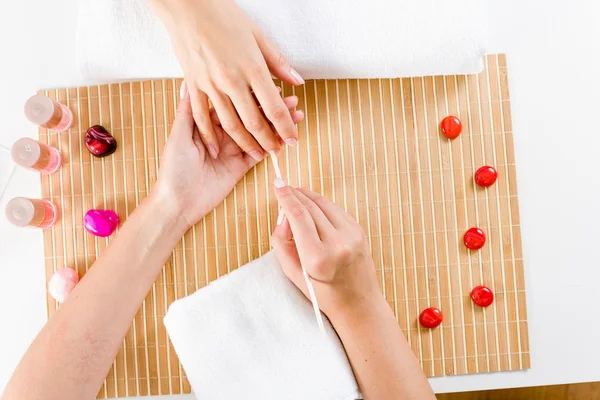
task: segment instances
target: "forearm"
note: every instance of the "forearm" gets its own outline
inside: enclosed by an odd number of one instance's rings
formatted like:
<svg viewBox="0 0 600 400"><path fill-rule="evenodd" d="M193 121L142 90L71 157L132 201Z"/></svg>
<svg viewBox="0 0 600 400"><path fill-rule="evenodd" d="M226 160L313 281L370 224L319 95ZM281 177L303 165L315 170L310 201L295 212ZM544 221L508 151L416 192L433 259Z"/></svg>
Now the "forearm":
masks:
<svg viewBox="0 0 600 400"><path fill-rule="evenodd" d="M168 207L151 195L131 215L118 234L46 325L27 351L8 384L2 398L6 400L49 399L87 399L95 397L113 362L133 318L175 245L185 231L185 225L164 209Z"/></svg>
<svg viewBox="0 0 600 400"><path fill-rule="evenodd" d="M333 324L342 341L356 377L358 383L365 400L375 399L380 400L436 400L426 378L416 358L406 340L389 306L382 297L378 297L371 305L365 306L362 310L358 308L332 319Z"/></svg>

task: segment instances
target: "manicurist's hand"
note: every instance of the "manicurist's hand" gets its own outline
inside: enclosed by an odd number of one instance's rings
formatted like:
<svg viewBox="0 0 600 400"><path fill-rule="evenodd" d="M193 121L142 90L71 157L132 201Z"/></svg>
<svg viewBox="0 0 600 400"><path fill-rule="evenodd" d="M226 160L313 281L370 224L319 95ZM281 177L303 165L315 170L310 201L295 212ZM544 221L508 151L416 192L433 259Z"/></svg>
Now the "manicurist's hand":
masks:
<svg viewBox="0 0 600 400"><path fill-rule="evenodd" d="M152 194L161 199L160 204L166 204L178 216L183 218L188 227L195 223L219 204L228 194L248 170L258 162L245 152L232 140L223 127L213 108L209 110L210 124L215 136L215 143L221 148L217 158L211 158L207 148L203 143L198 129L194 122L190 97L185 83L181 89L183 97L170 135L161 158L158 180ZM293 95L282 100L288 117L294 123L298 123L305 115L300 111L292 111L299 99Z"/></svg>
<svg viewBox="0 0 600 400"><path fill-rule="evenodd" d="M225 130L243 150L257 161L261 159L265 151L277 150L280 146L279 136L288 144L294 146L297 140L297 130L284 102L272 80L271 74L292 85L300 85L304 83L303 79L289 64L281 52L265 37L263 33L232 0L149 0L150 4L165 25L170 35L174 50L182 67L189 90L194 119L198 127L200 136L213 159L224 149L211 121L209 109L209 98L213 105Z"/></svg>
<svg viewBox="0 0 600 400"><path fill-rule="evenodd" d="M279 179L275 181L275 193L285 216L281 224L274 230L271 241L286 276L308 297L302 270L303 265L312 281L320 308L327 315L343 344L365 400L397 400L401 399L422 400L436 400L416 358L406 340L391 309L379 289L367 239L361 226L347 213L326 198L309 190L292 188Z"/></svg>
<svg viewBox="0 0 600 400"><path fill-rule="evenodd" d="M281 180L277 180L275 192L285 217L280 225L275 229L271 241L284 272L292 282L307 294L302 269L302 264L311 278L321 310L334 322L345 314L357 312L361 309L367 309L381 303L382 295L377 283L374 266L367 239L361 226L345 211L323 196L306 189L296 189L287 185Z"/></svg>

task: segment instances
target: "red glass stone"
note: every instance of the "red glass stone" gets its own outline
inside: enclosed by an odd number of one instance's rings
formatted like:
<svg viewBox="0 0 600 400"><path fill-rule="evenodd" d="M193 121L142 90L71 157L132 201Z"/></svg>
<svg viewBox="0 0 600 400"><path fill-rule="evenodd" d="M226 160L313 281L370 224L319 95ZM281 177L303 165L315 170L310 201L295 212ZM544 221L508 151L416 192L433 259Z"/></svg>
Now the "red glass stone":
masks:
<svg viewBox="0 0 600 400"><path fill-rule="evenodd" d="M450 139L454 139L458 137L462 130L462 124L459 118L452 116L447 116L442 120L440 125L442 133L444 136Z"/></svg>
<svg viewBox="0 0 600 400"><path fill-rule="evenodd" d="M422 311L419 317L419 321L422 326L426 328L434 328L440 325L443 319L442 313L439 309L434 307L430 307Z"/></svg>
<svg viewBox="0 0 600 400"><path fill-rule="evenodd" d="M477 250L483 247L485 243L486 239L485 233L479 228L475 227L468 229L464 236L464 243L467 248L473 250Z"/></svg>
<svg viewBox="0 0 600 400"><path fill-rule="evenodd" d="M486 307L492 304L494 297L492 290L485 286L478 286L473 288L471 292L471 298L473 302L477 305L482 307Z"/></svg>
<svg viewBox="0 0 600 400"><path fill-rule="evenodd" d="M114 137L103 127L99 125L95 125L88 129L85 136L85 143L86 147L94 156L101 157L107 156L115 152L117 147L117 143Z"/></svg>
<svg viewBox="0 0 600 400"><path fill-rule="evenodd" d="M493 167L489 166L484 166L479 168L476 172L474 177L475 181L479 186L488 187L492 185L496 182L498 176L497 172Z"/></svg>

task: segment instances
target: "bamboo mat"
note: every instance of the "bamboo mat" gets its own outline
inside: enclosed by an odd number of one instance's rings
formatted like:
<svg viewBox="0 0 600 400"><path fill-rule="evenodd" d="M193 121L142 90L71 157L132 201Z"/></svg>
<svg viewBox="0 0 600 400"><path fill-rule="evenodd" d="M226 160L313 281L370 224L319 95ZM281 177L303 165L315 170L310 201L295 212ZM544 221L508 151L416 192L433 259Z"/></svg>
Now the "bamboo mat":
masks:
<svg viewBox="0 0 600 400"><path fill-rule="evenodd" d="M284 178L292 185L308 187L333 199L358 219L368 235L383 292L428 376L436 376L522 369L530 366L519 214L506 61L504 55L491 55L486 58L486 71L478 75L396 79L308 81L301 89L283 85L283 95L296 94L307 117L299 126L299 146L282 151L280 163ZM41 177L43 196L58 204L63 216L56 226L44 232L45 260L48 279L55 270L69 265L83 275L111 239L95 238L84 231L81 221L89 208L113 208L123 221L149 192L157 176L158 162L174 117L178 101L179 79L166 79L39 92L69 105L76 119L70 133L58 134L40 130L40 141L56 146L62 152L64 165L58 174ZM224 202L192 229L180 241L138 313L98 397L190 393L190 388L161 321L170 303L189 294L270 250L269 237L276 221L277 207L271 187L274 174L269 162L262 162L243 178ZM84 146L84 132L93 124L103 124L119 141L116 153L104 159L93 158ZM470 253L461 242L465 230L476 225L485 231L489 240L481 250ZM435 330L422 329L416 321L421 310L432 305L441 308L445 321ZM439 133L439 123L446 115L456 115L463 121L463 134L450 142ZM500 177L495 185L486 189L473 185L474 170L485 164L495 166ZM486 309L475 307L469 297L470 290L481 283L493 288L496 301ZM48 311L51 316L58 305L48 296Z"/></svg>

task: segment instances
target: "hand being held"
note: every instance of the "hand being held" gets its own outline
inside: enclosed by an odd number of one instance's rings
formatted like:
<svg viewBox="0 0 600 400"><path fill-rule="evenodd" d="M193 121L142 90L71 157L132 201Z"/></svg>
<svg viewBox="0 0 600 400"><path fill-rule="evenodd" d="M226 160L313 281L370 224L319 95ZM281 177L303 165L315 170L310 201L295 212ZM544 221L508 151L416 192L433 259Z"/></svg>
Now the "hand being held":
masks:
<svg viewBox="0 0 600 400"><path fill-rule="evenodd" d="M209 99L213 104L224 129L244 151L256 160L261 160L265 151L277 150L281 144L279 136L288 144L294 146L297 140L297 130L292 119L273 82L271 74L292 85L299 85L305 83L299 74L293 70L282 54L232 0L152 0L150 3L164 22L170 35L174 50L185 74L185 79L189 89L194 118L202 140L212 157L216 158L223 148L212 125L209 110ZM274 133L270 123L278 134Z"/></svg>
<svg viewBox="0 0 600 400"><path fill-rule="evenodd" d="M211 124L217 142L221 150L217 158L213 159L202 142L193 118L190 97L184 84L182 88L183 96L169 137L160 161L159 176L153 194L161 199L164 204L168 204L174 214L184 219L187 226L191 226L221 203L247 171L258 162L240 149L223 128L214 110L209 110ZM297 123L305 116L299 111L290 111L298 104L298 98L293 95L282 100L293 123Z"/></svg>
<svg viewBox="0 0 600 400"><path fill-rule="evenodd" d="M347 213L325 197L306 189L294 189L281 180L275 180L275 193L285 216L282 222L274 231L270 240L286 276L309 297L301 269L303 264L312 281L320 308L335 325L335 319L345 314L367 309L381 302L382 295L378 286L374 266L367 239L361 226Z"/></svg>

